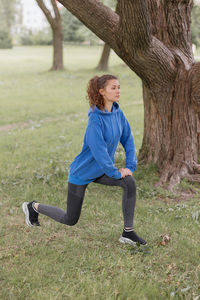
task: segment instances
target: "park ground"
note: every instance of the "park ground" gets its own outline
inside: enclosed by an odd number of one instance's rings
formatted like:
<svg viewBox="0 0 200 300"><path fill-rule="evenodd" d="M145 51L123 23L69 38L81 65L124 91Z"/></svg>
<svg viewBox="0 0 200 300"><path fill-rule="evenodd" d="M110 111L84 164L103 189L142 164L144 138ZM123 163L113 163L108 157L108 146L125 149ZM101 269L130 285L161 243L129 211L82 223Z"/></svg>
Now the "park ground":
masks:
<svg viewBox="0 0 200 300"><path fill-rule="evenodd" d="M24 201L36 201L65 208L67 189L67 177L70 163L80 151L87 122L88 104L86 100L86 88L88 80L95 74L102 74L94 70L101 52L101 47L75 46L66 46L64 52L66 70L58 72L50 72L52 51L51 47L17 47L11 50L0 50L0 221L0 299L28 300L72 299L80 300L107 299L151 300L162 299L200 299L200 260L199 233L200 225L199 186L184 181L178 186L173 194L165 188L154 188L159 176L155 165L147 167L140 165L134 174L137 184L137 202L135 216L135 230L148 241L148 247L131 248L118 242L123 226L121 207L121 190L114 187L98 186L90 183L86 193L81 217L76 227L68 227L52 221L43 215L40 219L41 227L31 228L26 226L21 206ZM134 136L137 154L142 143L143 125L143 109L141 80L112 52L109 73L119 76L121 87L120 105L129 120ZM124 166L125 156L122 147L118 147L116 155L116 166Z"/></svg>

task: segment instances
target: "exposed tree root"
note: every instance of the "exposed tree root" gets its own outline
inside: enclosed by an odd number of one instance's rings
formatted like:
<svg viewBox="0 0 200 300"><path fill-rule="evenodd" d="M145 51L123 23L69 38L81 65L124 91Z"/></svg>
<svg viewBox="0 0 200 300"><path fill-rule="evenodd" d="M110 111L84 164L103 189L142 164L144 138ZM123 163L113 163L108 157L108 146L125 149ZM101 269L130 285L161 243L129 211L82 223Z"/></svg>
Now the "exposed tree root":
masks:
<svg viewBox="0 0 200 300"><path fill-rule="evenodd" d="M173 192L174 188L180 183L182 179L185 179L191 182L199 182L200 184L200 165L193 161L192 166L190 165L186 162L182 162L179 167L175 166L167 166L162 170L160 180L155 186L158 187L167 184L167 188L172 192Z"/></svg>
<svg viewBox="0 0 200 300"><path fill-rule="evenodd" d="M200 174L200 164L197 164L194 160L193 164L193 168L195 172L196 173Z"/></svg>
<svg viewBox="0 0 200 300"><path fill-rule="evenodd" d="M189 175L185 176L185 180L186 179L191 182L199 182L200 184L200 174L187 174Z"/></svg>

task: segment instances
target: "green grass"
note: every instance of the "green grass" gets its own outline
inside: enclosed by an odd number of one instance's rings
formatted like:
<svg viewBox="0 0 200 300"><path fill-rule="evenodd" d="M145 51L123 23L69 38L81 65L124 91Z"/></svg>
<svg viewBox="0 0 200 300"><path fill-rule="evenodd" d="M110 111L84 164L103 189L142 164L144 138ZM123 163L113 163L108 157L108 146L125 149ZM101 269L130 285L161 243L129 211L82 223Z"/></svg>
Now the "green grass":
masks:
<svg viewBox="0 0 200 300"><path fill-rule="evenodd" d="M85 99L87 82L96 73L93 69L97 64L102 47L69 47L65 48L65 62L66 70L62 72L46 72L51 66L51 47L26 47L0 51L0 176L0 206L1 214L0 247L0 299L34 299L38 300L53 299L127 299L131 300L156 299L197 299L200 294L199 260L200 256L199 243L200 216L199 199L199 187L184 182L178 187L176 197L166 190L154 188L154 184L158 179L158 174L155 166L146 167L140 166L134 176L137 182L137 203L135 217L135 227L137 232L148 241L148 248L132 248L118 243L123 224L121 209L121 189L90 184L86 192L81 218L75 227L68 227L52 221L43 215L40 219L42 227L33 229L25 226L21 205L24 201L37 200L44 203L65 208L67 189L67 178L69 166L75 156L80 152L87 123L88 104ZM121 97L120 104L132 127L137 151L141 146L143 130L143 111L141 81L112 53L109 72L119 76L121 84ZM122 167L125 157L120 147L115 157L117 165ZM171 240L164 245L160 245L165 234L170 236ZM17 128L10 130L3 130L7 124L16 124ZM195 190L197 194L190 194L191 189ZM181 194L181 190L185 192L185 200ZM25 127L20 127L20 123L25 123Z"/></svg>

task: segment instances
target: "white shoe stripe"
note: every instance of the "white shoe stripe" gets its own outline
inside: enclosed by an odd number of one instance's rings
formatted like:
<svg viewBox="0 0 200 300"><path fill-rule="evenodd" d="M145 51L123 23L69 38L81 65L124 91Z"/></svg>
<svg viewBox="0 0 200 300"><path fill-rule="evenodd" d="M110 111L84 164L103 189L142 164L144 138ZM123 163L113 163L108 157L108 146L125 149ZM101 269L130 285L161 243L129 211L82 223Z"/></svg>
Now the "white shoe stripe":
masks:
<svg viewBox="0 0 200 300"><path fill-rule="evenodd" d="M26 224L30 227L32 227L33 226L30 221L29 218L29 211L27 206L28 204L28 202L24 202L22 206L23 211L25 215Z"/></svg>
<svg viewBox="0 0 200 300"><path fill-rule="evenodd" d="M119 243L120 242L124 244L129 244L133 246L136 246L136 242L132 241L132 240L121 236L119 239Z"/></svg>

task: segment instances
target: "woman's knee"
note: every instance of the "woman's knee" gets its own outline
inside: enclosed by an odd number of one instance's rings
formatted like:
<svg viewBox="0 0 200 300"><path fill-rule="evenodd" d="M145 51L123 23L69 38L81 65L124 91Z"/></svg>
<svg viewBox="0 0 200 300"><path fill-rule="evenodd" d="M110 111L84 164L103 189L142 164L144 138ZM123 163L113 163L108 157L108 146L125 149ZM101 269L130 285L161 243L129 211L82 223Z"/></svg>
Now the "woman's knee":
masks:
<svg viewBox="0 0 200 300"><path fill-rule="evenodd" d="M135 185L135 181L133 177L129 175L130 176L127 176L123 178L125 183L128 185Z"/></svg>
<svg viewBox="0 0 200 300"><path fill-rule="evenodd" d="M71 218L67 217L67 215L66 215L62 222L60 223L62 223L69 226L73 226L77 224L79 219L79 217Z"/></svg>
<svg viewBox="0 0 200 300"><path fill-rule="evenodd" d="M68 220L66 224L66 225L71 226L73 226L77 224L78 220L79 219L75 219L73 220Z"/></svg>
<svg viewBox="0 0 200 300"><path fill-rule="evenodd" d="M136 192L136 186L134 178L131 176L127 176L123 178L124 183L125 187L129 192L134 193Z"/></svg>

